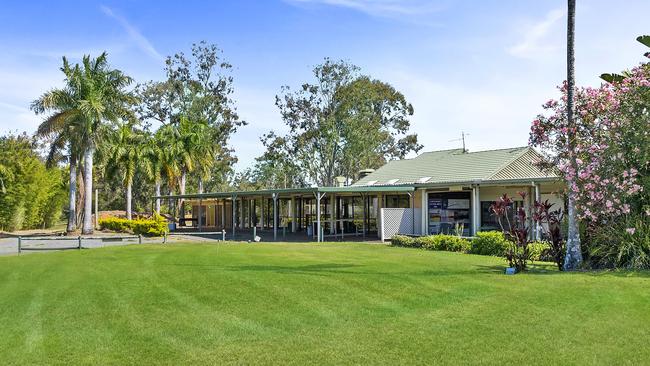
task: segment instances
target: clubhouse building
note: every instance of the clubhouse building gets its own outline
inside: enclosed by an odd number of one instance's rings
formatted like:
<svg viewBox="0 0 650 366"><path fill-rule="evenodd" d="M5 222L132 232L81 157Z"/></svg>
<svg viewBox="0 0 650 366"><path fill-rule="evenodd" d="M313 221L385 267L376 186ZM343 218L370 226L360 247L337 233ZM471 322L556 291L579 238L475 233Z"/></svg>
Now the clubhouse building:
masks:
<svg viewBox="0 0 650 366"><path fill-rule="evenodd" d="M478 231L495 230L499 228L489 209L490 205L504 193L520 201L515 202L516 207L531 205L535 199L549 200L561 208L563 203L561 193L564 185L556 174L540 170L534 163L540 156L534 149L526 147L470 152L460 149L426 152L412 159L391 161L377 170L360 171L360 179L348 185L343 184L333 187L313 187L247 191L218 192L154 197L172 202L184 201L186 212L176 219L175 230L202 231L208 232L225 231L229 239L251 240L256 234L263 240L312 240L316 241L360 238L372 240L385 240L396 234L419 235L450 233L472 236ZM528 192L525 202L516 193L520 191ZM536 228L531 235L541 235Z"/></svg>

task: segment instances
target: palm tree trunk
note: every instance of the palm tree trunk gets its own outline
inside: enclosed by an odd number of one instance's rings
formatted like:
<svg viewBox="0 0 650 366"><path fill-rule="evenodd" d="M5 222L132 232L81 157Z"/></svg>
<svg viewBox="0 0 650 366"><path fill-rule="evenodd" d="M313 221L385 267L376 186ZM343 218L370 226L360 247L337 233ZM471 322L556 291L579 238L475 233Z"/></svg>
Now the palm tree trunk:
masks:
<svg viewBox="0 0 650 366"><path fill-rule="evenodd" d="M92 197L93 171L93 162L94 146L88 146L84 153L84 160L85 164L84 169L84 180L85 178L84 191L85 198L84 205L84 214L82 230L82 234L93 234L92 206Z"/></svg>
<svg viewBox="0 0 650 366"><path fill-rule="evenodd" d="M180 196L185 194L186 182L186 174L185 170L183 170L180 177L179 188L179 192ZM184 198L179 199L179 205L180 211L179 215L180 219L184 219L185 217L185 205Z"/></svg>
<svg viewBox="0 0 650 366"><path fill-rule="evenodd" d="M76 204L77 182L77 166L76 157L72 153L70 157L69 174L69 210L67 226L66 233L73 233L76 229L76 214Z"/></svg>
<svg viewBox="0 0 650 366"><path fill-rule="evenodd" d="M126 214L127 220L132 220L132 183L133 182L129 181L126 186Z"/></svg>
<svg viewBox="0 0 650 366"><path fill-rule="evenodd" d="M574 110L575 67L574 47L575 25L575 0L568 0L567 42L567 110L568 144L569 160L574 172L578 172L575 151L575 133ZM567 179L568 189L568 218L567 249L564 265L564 270L575 270L581 265L582 261L581 247L578 223L576 212L575 194L573 187L575 183L575 175L569 175L569 179Z"/></svg>
<svg viewBox="0 0 650 366"><path fill-rule="evenodd" d="M156 179L155 186L155 194L156 196L160 196L161 192L161 183L159 179ZM156 214L160 214L161 207L161 203L160 198L156 198L155 205L155 212Z"/></svg>
<svg viewBox="0 0 650 366"><path fill-rule="evenodd" d="M85 188L84 171L83 167L85 166L84 162L78 159L76 168L77 186L77 192L76 209L76 224L76 228L80 228L81 223L83 222L84 212L83 208L85 199Z"/></svg>

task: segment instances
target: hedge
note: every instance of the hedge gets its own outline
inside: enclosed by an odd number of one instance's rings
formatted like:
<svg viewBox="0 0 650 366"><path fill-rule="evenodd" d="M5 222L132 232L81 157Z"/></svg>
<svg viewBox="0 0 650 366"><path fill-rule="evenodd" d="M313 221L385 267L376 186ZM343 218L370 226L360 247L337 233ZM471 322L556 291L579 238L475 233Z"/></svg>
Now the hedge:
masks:
<svg viewBox="0 0 650 366"><path fill-rule="evenodd" d="M429 250L451 251L456 252L470 252L471 244L468 240L457 236L440 234L438 235L433 235L413 238L408 236L398 235L393 236L391 240L391 245L395 246L422 248Z"/></svg>
<svg viewBox="0 0 650 366"><path fill-rule="evenodd" d="M390 245L403 247L422 248L429 250L460 252L482 255L497 256L504 256L508 248L509 243L501 232L495 231L488 232L479 232L471 242L468 240L457 236L441 234L417 237L412 237L401 235L396 235L392 237ZM528 245L529 253L529 259L533 261L554 261L550 256L550 247L548 243L544 242L533 242Z"/></svg>
<svg viewBox="0 0 650 366"><path fill-rule="evenodd" d="M471 243L472 247L470 253L474 254L492 256L503 256L508 248L508 242L502 232L498 231L488 231L484 232L478 232Z"/></svg>
<svg viewBox="0 0 650 366"><path fill-rule="evenodd" d="M153 219L142 219L130 220L122 218L110 217L99 220L99 225L101 230L107 230L124 233L130 233L147 236L163 236L168 230L167 222L166 219L159 215L154 215Z"/></svg>

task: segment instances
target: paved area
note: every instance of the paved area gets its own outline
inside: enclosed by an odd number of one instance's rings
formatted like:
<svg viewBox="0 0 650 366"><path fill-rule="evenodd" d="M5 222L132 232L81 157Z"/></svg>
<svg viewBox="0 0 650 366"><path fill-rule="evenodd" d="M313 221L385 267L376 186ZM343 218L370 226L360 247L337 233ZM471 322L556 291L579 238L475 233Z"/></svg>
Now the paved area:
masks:
<svg viewBox="0 0 650 366"><path fill-rule="evenodd" d="M71 248L78 248L78 237L52 236L41 235L39 236L24 236L22 242L23 254L65 250ZM82 238L82 248L89 249L105 247L138 244L138 239L131 235L104 233L99 232L88 238ZM174 233L167 238L167 242L213 242L222 239L222 234L218 232L194 232L190 233ZM0 255L18 255L18 237L0 237ZM316 242L303 234L293 234L279 233L277 241L290 242ZM381 243L375 239L350 236L343 237L326 237L325 241L329 242L344 241L363 241L369 243ZM238 231L233 241L249 242L253 240L252 230ZM264 242L273 242L273 231L261 230L255 233ZM142 242L146 244L162 244L163 238L147 238L143 237ZM226 234L226 240L232 241L232 231ZM118 239L124 236L132 236L130 239ZM28 250L32 248L38 250Z"/></svg>
<svg viewBox="0 0 650 366"><path fill-rule="evenodd" d="M27 254L37 252L63 250L71 248L77 248L79 243L77 237L57 237L57 240L48 240L53 237L42 237L48 239L39 241L39 237L33 237L31 238L23 238L22 245L23 250L20 254ZM89 249L111 246L138 244L138 238L125 239L123 240L115 236L107 236L93 237L89 239L82 237L82 248ZM0 255L5 255L18 254L18 237L9 237L7 238L0 238ZM143 238L143 243L152 244L162 244L162 238ZM170 241L176 241L180 238L171 238ZM36 250L28 250L30 249L38 249Z"/></svg>

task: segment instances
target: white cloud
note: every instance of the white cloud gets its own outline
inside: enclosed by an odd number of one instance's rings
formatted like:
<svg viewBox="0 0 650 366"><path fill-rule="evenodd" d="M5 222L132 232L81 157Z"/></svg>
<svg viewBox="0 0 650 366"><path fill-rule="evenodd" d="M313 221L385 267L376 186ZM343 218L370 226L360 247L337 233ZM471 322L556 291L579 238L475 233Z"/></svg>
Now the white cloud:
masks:
<svg viewBox="0 0 650 366"><path fill-rule="evenodd" d="M522 58L539 58L546 54L552 53L562 48L563 44L559 44L548 39L549 34L554 30L561 28L558 23L565 15L565 11L560 9L551 10L542 20L526 25L521 26L526 28L522 40L518 43L508 48L508 51L511 55Z"/></svg>
<svg viewBox="0 0 650 366"><path fill-rule="evenodd" d="M143 51L149 55L153 58L158 60L162 60L163 56L159 53L148 39L135 27L131 24L123 17L118 15L110 8L106 6L102 5L100 8L104 14L113 19L117 21L127 33L130 37L133 42Z"/></svg>
<svg viewBox="0 0 650 366"><path fill-rule="evenodd" d="M373 16L404 19L404 17L425 17L430 15L443 9L443 7L435 2L423 0L285 0L286 2L296 5L319 4L342 7L356 10L363 13ZM428 24L435 24L429 20Z"/></svg>

